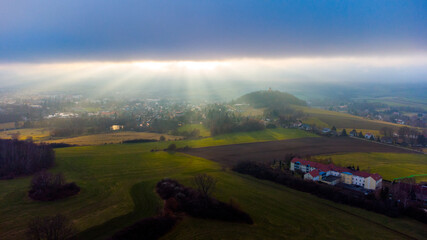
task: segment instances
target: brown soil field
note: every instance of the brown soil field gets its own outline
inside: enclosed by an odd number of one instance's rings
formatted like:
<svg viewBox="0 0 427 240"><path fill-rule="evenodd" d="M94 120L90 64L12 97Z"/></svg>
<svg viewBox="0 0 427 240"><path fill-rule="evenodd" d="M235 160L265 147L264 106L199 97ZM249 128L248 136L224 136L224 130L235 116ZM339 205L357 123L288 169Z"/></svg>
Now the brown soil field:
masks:
<svg viewBox="0 0 427 240"><path fill-rule="evenodd" d="M305 138L266 142L239 144L211 147L197 148L191 149L186 153L218 162L227 166L233 166L238 162L243 160L258 161L271 161L275 159L279 160L284 158L285 155L289 153L297 154L303 157L310 155L332 154L336 153L357 152L380 152L403 153L415 153L414 151L363 140L337 137L335 138L321 137L319 138Z"/></svg>

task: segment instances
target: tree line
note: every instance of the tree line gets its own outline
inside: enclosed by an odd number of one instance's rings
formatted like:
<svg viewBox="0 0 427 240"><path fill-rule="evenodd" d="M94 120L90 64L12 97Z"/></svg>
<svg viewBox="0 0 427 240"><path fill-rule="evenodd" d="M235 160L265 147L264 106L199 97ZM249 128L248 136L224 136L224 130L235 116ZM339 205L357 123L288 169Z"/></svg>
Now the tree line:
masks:
<svg viewBox="0 0 427 240"><path fill-rule="evenodd" d="M260 120L250 117L243 117L239 114L227 110L227 106L216 104L210 106L206 108L206 119L204 125L209 128L212 136L228 133L237 132L256 131L265 129L265 125Z"/></svg>
<svg viewBox="0 0 427 240"><path fill-rule="evenodd" d="M30 141L8 140L4 139L0 139L0 179L7 179L14 178L15 176L32 174L39 171L43 169L47 169L53 166L54 162L55 156L53 149L50 145L44 144L36 144Z"/></svg>

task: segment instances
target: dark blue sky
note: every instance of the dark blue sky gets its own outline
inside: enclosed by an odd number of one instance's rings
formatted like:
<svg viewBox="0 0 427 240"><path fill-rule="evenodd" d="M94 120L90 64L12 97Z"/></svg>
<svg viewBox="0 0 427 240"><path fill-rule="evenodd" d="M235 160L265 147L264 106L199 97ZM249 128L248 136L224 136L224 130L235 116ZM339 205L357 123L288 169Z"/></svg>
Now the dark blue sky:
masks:
<svg viewBox="0 0 427 240"><path fill-rule="evenodd" d="M427 1L393 0L377 1L373 0L325 1L318 0L308 1L285 1L219 0L211 1L195 0L191 1L175 0L164 1L120 0L0 0L0 62L99 61L121 61L145 59L162 60L181 60L247 58L267 58L329 56L354 56L427 55Z"/></svg>

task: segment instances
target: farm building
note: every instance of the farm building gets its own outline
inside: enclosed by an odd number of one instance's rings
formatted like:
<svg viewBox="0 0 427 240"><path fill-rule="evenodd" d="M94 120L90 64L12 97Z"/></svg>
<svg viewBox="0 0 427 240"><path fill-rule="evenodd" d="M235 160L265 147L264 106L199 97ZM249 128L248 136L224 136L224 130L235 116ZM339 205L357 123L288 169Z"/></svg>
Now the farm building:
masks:
<svg viewBox="0 0 427 240"><path fill-rule="evenodd" d="M366 138L364 139L368 139L375 138L374 134L370 133L366 133L364 137Z"/></svg>
<svg viewBox="0 0 427 240"><path fill-rule="evenodd" d="M365 172L359 171L353 171L347 168L339 167L332 164L328 164L328 165L316 162L309 161L298 158L294 158L291 162L290 171L301 170L304 174L304 179L308 180L317 181L323 182L331 185L335 185L340 182L347 184L360 186L366 189L374 190L381 187L382 183L382 177L378 174L373 174Z"/></svg>
<svg viewBox="0 0 427 240"><path fill-rule="evenodd" d="M308 131L312 130L312 127L310 125L306 124L301 124L299 127L300 129Z"/></svg>

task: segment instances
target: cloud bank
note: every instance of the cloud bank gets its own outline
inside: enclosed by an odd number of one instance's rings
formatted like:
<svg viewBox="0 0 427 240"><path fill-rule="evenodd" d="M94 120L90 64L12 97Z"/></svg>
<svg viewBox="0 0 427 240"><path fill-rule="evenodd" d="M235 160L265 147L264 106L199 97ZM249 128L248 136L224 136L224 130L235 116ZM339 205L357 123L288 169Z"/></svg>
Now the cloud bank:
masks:
<svg viewBox="0 0 427 240"><path fill-rule="evenodd" d="M214 1L184 0L180 1L148 0L143 1L135 0L118 1L110 0L81 0L65 1L43 0L2 0L0 4L0 62L46 62L166 60L219 60L241 58L341 57L407 55L425 56L427 52L427 2L422 0L407 1L371 0L347 1L290 1L218 0Z"/></svg>

